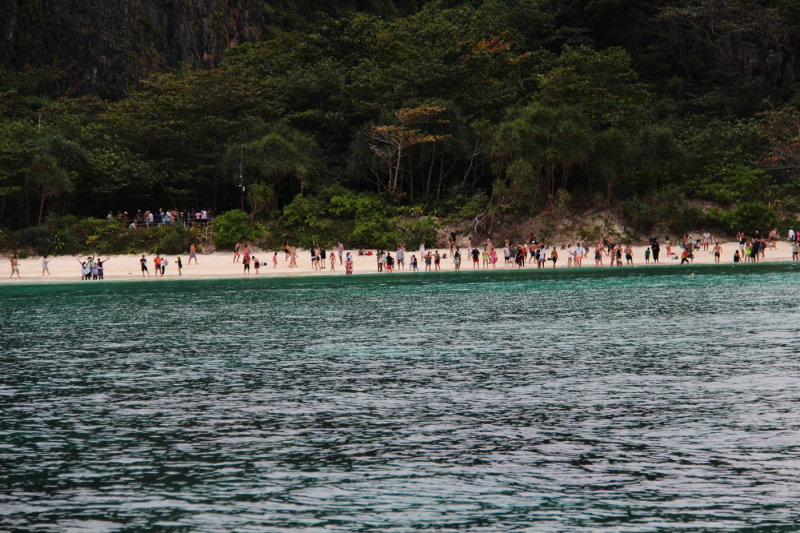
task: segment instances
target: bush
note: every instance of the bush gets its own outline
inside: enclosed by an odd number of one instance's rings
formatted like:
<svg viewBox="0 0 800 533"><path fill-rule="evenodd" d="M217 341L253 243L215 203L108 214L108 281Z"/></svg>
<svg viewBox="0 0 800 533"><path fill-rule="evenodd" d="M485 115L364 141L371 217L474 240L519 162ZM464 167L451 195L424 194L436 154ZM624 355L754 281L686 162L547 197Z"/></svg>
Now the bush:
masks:
<svg viewBox="0 0 800 533"><path fill-rule="evenodd" d="M21 230L15 232L13 237L20 245L32 247L38 255L52 255L53 251L53 245L52 241L53 235L50 229L46 225L34 226Z"/></svg>
<svg viewBox="0 0 800 533"><path fill-rule="evenodd" d="M437 246L437 230L441 229L442 225L437 222L430 215L421 219L400 224L403 231L402 237L408 247L413 248L418 247L423 241L427 243L429 248Z"/></svg>
<svg viewBox="0 0 800 533"><path fill-rule="evenodd" d="M214 243L217 249L232 249L236 242L245 241L257 241L262 239L266 234L263 228L257 223L252 220L244 211L238 210L233 210L215 218L213 224L213 237Z"/></svg>

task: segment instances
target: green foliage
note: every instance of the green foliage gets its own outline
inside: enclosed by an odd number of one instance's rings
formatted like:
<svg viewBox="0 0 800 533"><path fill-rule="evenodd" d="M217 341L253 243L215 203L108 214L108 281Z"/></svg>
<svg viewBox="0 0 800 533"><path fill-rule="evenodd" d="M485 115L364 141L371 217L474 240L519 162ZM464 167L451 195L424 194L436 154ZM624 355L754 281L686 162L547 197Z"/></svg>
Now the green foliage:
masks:
<svg viewBox="0 0 800 533"><path fill-rule="evenodd" d="M751 234L756 230L760 230L764 235L774 227L783 227L781 219L775 211L768 205L760 201L749 201L740 203L734 210L721 210L716 208L709 211L709 219L732 234L741 231Z"/></svg>
<svg viewBox="0 0 800 533"><path fill-rule="evenodd" d="M266 235L264 228L250 218L244 211L238 210L232 210L215 218L213 223L214 243L217 249L232 249L236 242L245 241L258 241Z"/></svg>

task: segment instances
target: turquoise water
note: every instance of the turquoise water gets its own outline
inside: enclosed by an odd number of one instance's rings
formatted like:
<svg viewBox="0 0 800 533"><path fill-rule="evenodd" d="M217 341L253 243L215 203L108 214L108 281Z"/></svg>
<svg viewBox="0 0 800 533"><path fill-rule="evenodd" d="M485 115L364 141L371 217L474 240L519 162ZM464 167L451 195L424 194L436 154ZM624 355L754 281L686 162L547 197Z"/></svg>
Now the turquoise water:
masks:
<svg viewBox="0 0 800 533"><path fill-rule="evenodd" d="M596 272L533 272L394 275L327 278L2 285L0 291L0 531L433 531L708 530L793 531L800 529L800 306L800 267L763 265L750 267L651 268Z"/></svg>

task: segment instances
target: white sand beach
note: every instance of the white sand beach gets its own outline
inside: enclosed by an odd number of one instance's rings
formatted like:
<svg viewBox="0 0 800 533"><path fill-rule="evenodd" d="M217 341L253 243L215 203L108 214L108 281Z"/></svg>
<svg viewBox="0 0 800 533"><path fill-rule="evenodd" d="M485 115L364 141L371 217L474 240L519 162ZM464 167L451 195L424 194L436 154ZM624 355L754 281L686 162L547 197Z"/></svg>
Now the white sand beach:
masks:
<svg viewBox="0 0 800 533"><path fill-rule="evenodd" d="M5 252L2 256L1 283L29 282L55 280L60 281L81 280L81 266L76 256L49 257L49 275L42 276L42 257L32 257L19 260L20 279L8 277L11 272L9 254ZM277 266L273 269L272 262L273 252L254 250L253 255L261 262L268 263L257 271L251 266L250 276L345 276L345 267L337 262L334 272L329 267L321 271L315 271L312 266L309 251L298 251L298 268L290 268L283 252L279 252ZM226 278L244 276L242 263L233 263L233 252L218 252L205 255L199 254L197 264L188 265L188 254L180 255L184 266L180 278L191 279ZM110 257L104 268L105 280L142 280L142 274L139 263L140 255L118 255ZM353 249L354 274L378 274L376 255L359 256ZM787 242L778 242L775 249L768 248L762 262L787 262L792 260L791 245ZM739 247L738 242L722 243L721 264L733 264L734 251ZM673 246L672 251L677 254L667 258L666 247L661 245L660 265L679 265L680 247ZM174 279L179 277L175 255L165 255L169 262L163 279ZM583 261L583 269L609 268L609 257L603 256L604 267L595 267L594 253L591 248L589 253ZM696 251L693 264L714 264L714 259L711 252ZM634 266L645 266L645 246L638 246L634 248ZM439 252L448 256L441 261L441 271L454 271L454 265L448 250L440 248ZM466 249L462 248L462 273L476 270L467 255ZM504 265L502 249L498 249L498 262L495 268L488 268L495 271L510 270L516 267ZM559 247L559 259L556 269L567 269L567 252ZM144 280L156 281L163 278L155 275L152 255L147 255L150 277ZM419 255L419 251L411 250L407 252L405 272L409 269L408 265L411 255ZM524 269L536 269L536 265L525 263ZM419 269L424 272L424 262L419 260ZM553 263L548 260L546 268L553 269ZM481 266L480 271L488 270ZM654 265L651 257L650 265Z"/></svg>

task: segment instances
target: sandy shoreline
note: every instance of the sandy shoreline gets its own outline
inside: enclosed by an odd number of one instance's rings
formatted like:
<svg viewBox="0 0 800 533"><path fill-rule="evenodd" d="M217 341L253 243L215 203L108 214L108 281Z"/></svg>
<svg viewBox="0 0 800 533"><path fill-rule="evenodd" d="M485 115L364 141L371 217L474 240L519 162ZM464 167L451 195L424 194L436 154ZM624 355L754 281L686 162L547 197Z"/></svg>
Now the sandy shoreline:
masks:
<svg viewBox="0 0 800 533"><path fill-rule="evenodd" d="M1 284L10 284L24 282L31 283L51 281L81 281L80 265L76 257L70 256L49 257L50 276L42 276L42 259L38 257L19 260L20 278L8 279L11 270L8 253L2 255ZM163 279L208 279L245 277L242 263L233 263L233 252L219 252L206 255L200 254L197 264L188 265L188 254L180 255L183 262L182 276L178 276L175 255L165 255L169 262ZM254 277L313 276L345 276L345 268L337 260L334 273L329 268L317 272L311 267L310 251L298 251L297 268L289 268L284 253L279 253L276 269L272 265L273 252L254 251L254 256L267 265L260 268L258 275L252 265L249 276ZM142 275L139 265L140 255L116 255L105 264L104 274L105 280L142 280ZM358 256L353 250L354 274L378 274L376 256ZM791 246L788 242L779 242L776 249L767 249L763 262L788 262L792 261ZM498 262L496 267L474 269L472 261L467 258L466 249L462 249L461 272L480 271L499 271L512 270L517 268L504 265L502 249L498 250ZM733 264L733 255L738 246L738 242L722 243L721 264ZM604 267L595 266L594 254L592 249L584 259L582 270L609 269L609 257L603 256ZM696 251L693 264L702 265L715 264L711 252ZM644 246L633 247L633 266L645 266ZM449 256L441 261L441 271L455 271L454 264L448 250L439 249L440 253L445 253ZM555 270L567 270L567 251L559 249L559 258ZM666 258L666 248L662 244L660 266L679 265L679 260ZM145 281L162 279L156 276L152 255L147 255L150 278L145 275ZM419 259L419 250L407 252L406 264L414 254ZM526 263L523 269L536 270L536 265ZM548 260L546 270L553 270L553 263ZM682 250L676 246L671 250L678 255ZM420 272L424 271L424 262L419 260ZM617 271L626 267L613 267ZM654 264L651 257L650 265Z"/></svg>

